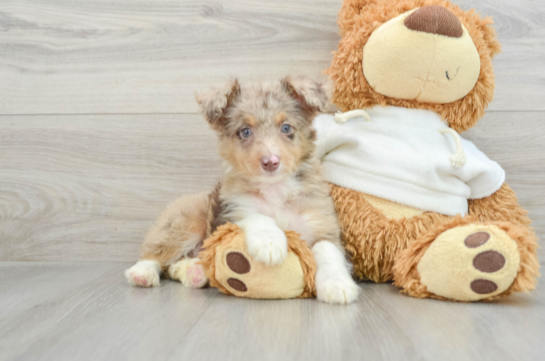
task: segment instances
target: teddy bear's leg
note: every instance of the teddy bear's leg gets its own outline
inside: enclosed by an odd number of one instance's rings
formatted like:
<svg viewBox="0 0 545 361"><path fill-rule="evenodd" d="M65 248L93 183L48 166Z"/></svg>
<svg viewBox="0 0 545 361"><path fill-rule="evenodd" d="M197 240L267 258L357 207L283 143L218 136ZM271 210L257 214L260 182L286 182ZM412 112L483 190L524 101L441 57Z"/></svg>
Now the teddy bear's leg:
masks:
<svg viewBox="0 0 545 361"><path fill-rule="evenodd" d="M461 301L491 300L517 292L534 290L539 267L537 256L537 244L534 234L527 228L507 222L475 222L470 217L464 218L458 217L451 221L442 225L422 238L415 241L396 258L394 269L394 283L402 288L404 293L421 298L428 297Z"/></svg>
<svg viewBox="0 0 545 361"><path fill-rule="evenodd" d="M288 248L287 255L282 263L270 266L255 260L250 254L246 235L238 225L228 223L219 227L214 234L205 241L202 250L199 254L200 262L203 266L211 286L227 294L232 294L239 297L269 299L282 299L302 297L311 297L315 294L314 279L316 272L316 264L309 246L299 238L298 234L292 231L285 232Z"/></svg>
<svg viewBox="0 0 545 361"><path fill-rule="evenodd" d="M168 274L171 279L181 282L184 286L194 288L200 288L204 287L208 283L208 279L205 274L203 267L200 263L200 258L184 258L168 267Z"/></svg>

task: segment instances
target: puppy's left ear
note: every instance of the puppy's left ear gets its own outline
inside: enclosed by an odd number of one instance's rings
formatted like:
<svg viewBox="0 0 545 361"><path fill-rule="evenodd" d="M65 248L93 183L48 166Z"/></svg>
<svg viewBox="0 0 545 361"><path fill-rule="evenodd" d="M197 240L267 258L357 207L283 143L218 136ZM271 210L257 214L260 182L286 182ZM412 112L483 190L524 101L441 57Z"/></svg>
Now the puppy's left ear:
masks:
<svg viewBox="0 0 545 361"><path fill-rule="evenodd" d="M329 103L329 88L322 82L303 77L291 77L289 76L281 80L282 85L287 93L297 101L302 109L306 112L313 114L324 111Z"/></svg>
<svg viewBox="0 0 545 361"><path fill-rule="evenodd" d="M221 86L214 88L208 92L204 93L195 93L196 100L200 107L202 113L213 129L218 130L223 126L224 121L223 121L228 109L236 99L240 93L240 85L238 79L235 78Z"/></svg>

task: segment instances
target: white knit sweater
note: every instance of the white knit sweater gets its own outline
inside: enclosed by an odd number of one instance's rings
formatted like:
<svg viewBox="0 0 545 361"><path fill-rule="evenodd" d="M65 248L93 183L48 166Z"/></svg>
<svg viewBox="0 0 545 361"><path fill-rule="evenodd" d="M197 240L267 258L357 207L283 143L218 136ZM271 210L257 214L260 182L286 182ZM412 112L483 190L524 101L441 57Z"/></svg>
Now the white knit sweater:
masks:
<svg viewBox="0 0 545 361"><path fill-rule="evenodd" d="M353 118L342 124L336 122L333 115L322 115L315 118L314 125L317 132L317 151L322 163L325 177L331 183L426 211L432 211L447 215L466 214L468 210L468 199L478 199L486 197L497 191L505 182L505 173L499 164L491 160L470 141L460 138L457 134L441 133L448 125L436 113L426 110L378 106L367 110L370 120L361 116ZM452 156L458 151L458 156L465 152L465 165L454 163ZM456 143L457 138L462 141L459 147Z"/></svg>

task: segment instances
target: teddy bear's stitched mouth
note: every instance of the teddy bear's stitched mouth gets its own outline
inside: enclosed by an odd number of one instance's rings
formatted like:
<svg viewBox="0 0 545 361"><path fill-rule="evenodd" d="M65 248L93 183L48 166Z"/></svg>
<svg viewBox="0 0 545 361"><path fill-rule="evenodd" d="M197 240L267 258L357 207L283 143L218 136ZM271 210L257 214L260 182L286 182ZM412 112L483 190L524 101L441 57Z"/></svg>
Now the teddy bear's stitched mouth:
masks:
<svg viewBox="0 0 545 361"><path fill-rule="evenodd" d="M447 69L446 73L446 76L448 80L452 80L455 79L458 74L459 70L459 68L457 68L456 70L456 74L455 72L454 76L449 76L449 72Z"/></svg>

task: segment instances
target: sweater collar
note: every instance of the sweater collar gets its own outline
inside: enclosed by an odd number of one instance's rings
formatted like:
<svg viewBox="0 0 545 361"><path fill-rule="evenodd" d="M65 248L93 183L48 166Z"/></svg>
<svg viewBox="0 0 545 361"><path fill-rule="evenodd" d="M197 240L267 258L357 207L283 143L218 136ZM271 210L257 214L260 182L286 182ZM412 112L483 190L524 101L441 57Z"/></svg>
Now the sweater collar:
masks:
<svg viewBox="0 0 545 361"><path fill-rule="evenodd" d="M447 121L443 120L440 115L430 110L422 109L411 109L402 107L390 106L375 106L366 110L371 120L375 120L379 122L387 122L393 124L400 124L398 126L434 129L442 129L449 126L448 125Z"/></svg>
<svg viewBox="0 0 545 361"><path fill-rule="evenodd" d="M442 134L447 134L452 137L456 145L456 152L450 156L450 160L453 167L460 168L464 166L466 162L466 157L459 134L453 129L448 127L447 122L441 119L439 115L432 111L420 109L413 109L391 106L384 107L380 106L376 106L366 110L358 109L343 113L339 112L335 115L334 119L338 124L343 124L353 118L363 118L367 122L373 122L379 125L391 127L406 128L410 127L419 130L423 129L430 130L435 130Z"/></svg>

